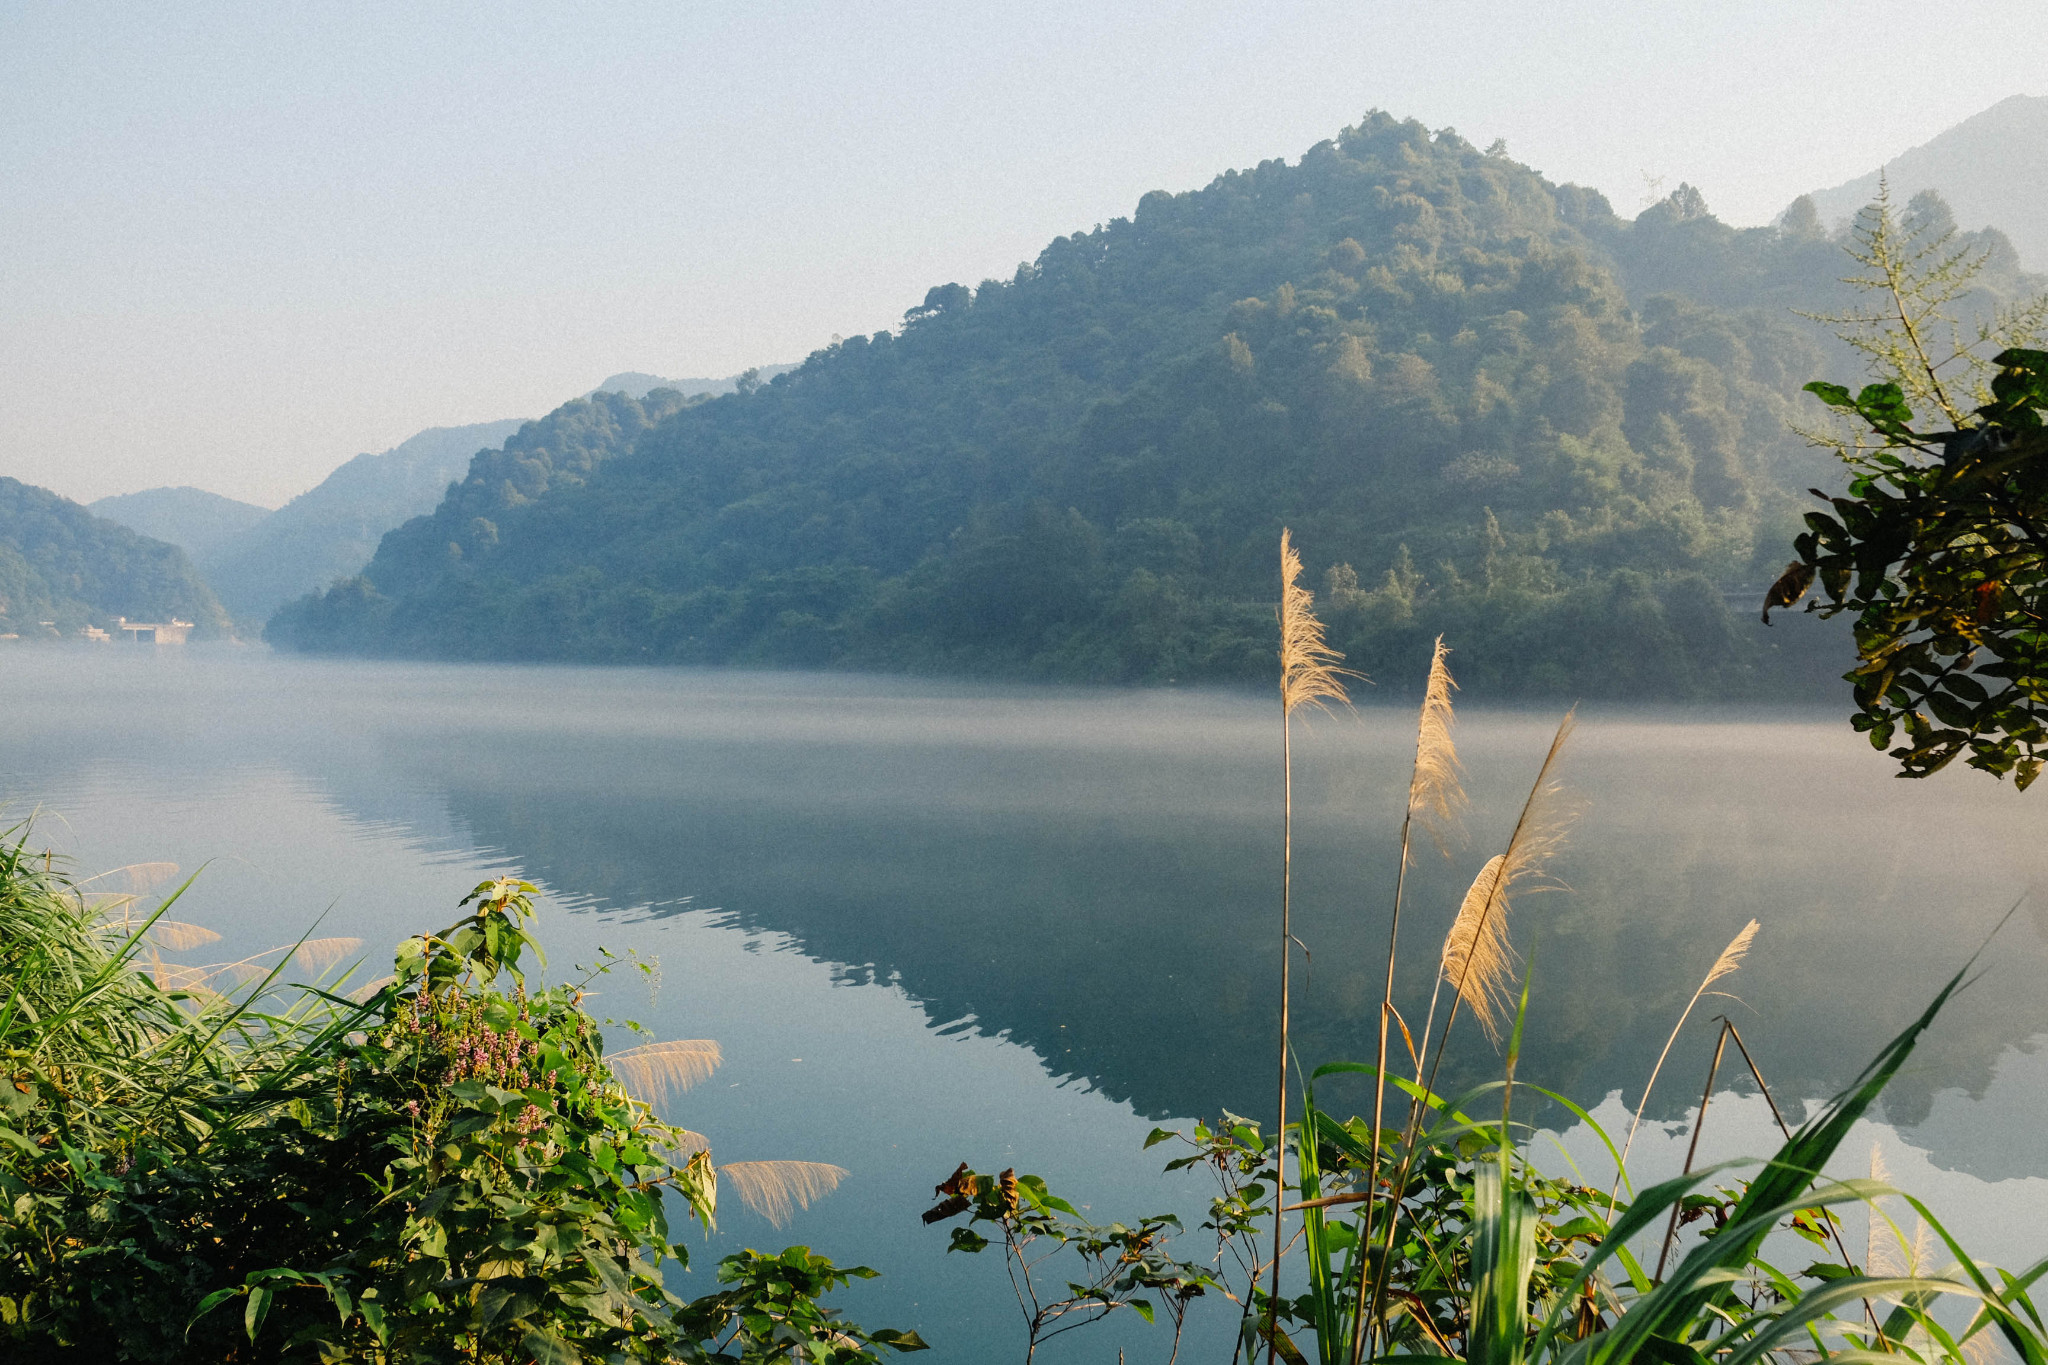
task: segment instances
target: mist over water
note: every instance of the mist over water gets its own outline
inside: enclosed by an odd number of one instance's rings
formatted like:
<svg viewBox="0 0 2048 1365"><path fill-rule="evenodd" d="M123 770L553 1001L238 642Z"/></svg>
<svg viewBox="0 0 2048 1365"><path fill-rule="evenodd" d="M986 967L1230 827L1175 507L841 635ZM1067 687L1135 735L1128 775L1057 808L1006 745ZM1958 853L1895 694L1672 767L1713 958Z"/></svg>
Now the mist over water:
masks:
<svg viewBox="0 0 2048 1365"><path fill-rule="evenodd" d="M645 1021L661 1038L718 1037L729 1060L671 1116L712 1136L719 1157L837 1161L853 1176L783 1233L736 1209L699 1259L691 1293L730 1246L804 1242L886 1274L851 1300L856 1318L922 1330L946 1359L984 1359L1008 1341L998 1266L941 1254L944 1237L916 1224L927 1190L959 1161L1036 1171L1105 1218L1201 1205L1199 1182L1164 1180L1139 1144L1152 1123L1269 1106L1280 789L1278 708L1263 694L1000 687L807 674L310 663L241 652L14 651L0 655L0 799L85 872L159 858L202 870L179 913L222 932L231 957L317 932L363 936L370 977L396 938L447 923L455 901L483 876L514 870L540 883L553 975L609 946L660 960L657 990L631 972L602 980L601 1012ZM1556 874L1569 889L1518 901L1512 932L1536 973L1522 1075L1612 1117L1634 1102L1679 1009L1718 952L1752 915L1763 927L1747 964L1697 1011L1657 1088L1646 1162L1676 1167L1718 1013L1735 1019L1779 1101L1795 1112L1848 1082L2048 870L2043 800L1970 773L1900 783L1835 713L1588 709L1561 773L1585 812ZM2048 1035L2048 908L2029 900L1984 956L1985 976L1941 1017L1870 1127L1908 1188L1919 1169L1996 1259L2039 1253L2048 1189L2048 1095L2038 1043ZM1408 706L1369 703L1297 731L1297 931L1308 951L1296 1034L1304 1062L1369 1058L1414 720ZM1458 734L1473 797L1468 840L1446 860L1419 843L1404 930L1400 1007L1419 1029L1436 945L1470 877L1504 841L1559 715L1467 705ZM1762 1149L1770 1130L1761 1103L1734 1095L1709 1123L1708 1157ZM1495 1051L1461 1025L1450 1088L1498 1075ZM1139 1326L1127 1334L1134 1352L1161 1346Z"/></svg>

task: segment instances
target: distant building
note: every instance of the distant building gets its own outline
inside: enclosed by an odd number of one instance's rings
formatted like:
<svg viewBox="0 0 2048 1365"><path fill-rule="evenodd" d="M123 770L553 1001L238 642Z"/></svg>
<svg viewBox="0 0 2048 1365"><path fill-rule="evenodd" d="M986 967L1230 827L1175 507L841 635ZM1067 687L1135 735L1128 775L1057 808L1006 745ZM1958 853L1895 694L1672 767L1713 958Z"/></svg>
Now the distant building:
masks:
<svg viewBox="0 0 2048 1365"><path fill-rule="evenodd" d="M81 637L89 641L98 642L108 642L113 638L108 632L88 623L80 632Z"/></svg>
<svg viewBox="0 0 2048 1365"><path fill-rule="evenodd" d="M181 645L185 643L195 623L174 618L166 622L154 623L130 622L126 617L118 617L115 631L132 643L167 644ZM109 638L103 633L97 633L97 638Z"/></svg>

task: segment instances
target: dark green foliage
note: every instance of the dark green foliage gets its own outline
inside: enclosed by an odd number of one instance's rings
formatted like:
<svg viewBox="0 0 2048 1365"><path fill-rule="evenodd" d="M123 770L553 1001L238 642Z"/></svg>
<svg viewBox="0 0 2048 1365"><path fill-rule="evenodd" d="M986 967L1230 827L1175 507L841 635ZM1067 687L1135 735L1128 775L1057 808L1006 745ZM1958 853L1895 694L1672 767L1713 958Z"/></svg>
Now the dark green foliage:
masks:
<svg viewBox="0 0 2048 1365"><path fill-rule="evenodd" d="M11 1216L0 1224L0 1334L9 1360L61 1362L416 1362L739 1361L874 1362L873 1346L920 1349L914 1334L861 1331L815 1301L865 1268L840 1269L803 1249L728 1257L719 1274L728 1287L689 1303L666 1288L661 1264L687 1258L670 1237L667 1199L708 1223L717 1187L709 1157L622 1089L604 1060L601 1034L572 985L528 991L519 964L531 951L527 883L486 882L464 902L476 909L448 930L401 944L394 979L361 1004L318 991L267 1014L269 979L241 1001L163 989L136 965L155 916L126 936L18 843L0 852L0 1097L0 1191Z"/></svg>
<svg viewBox="0 0 2048 1365"><path fill-rule="evenodd" d="M74 635L87 626L110 627L118 615L145 621L165 621L173 617L194 623L201 635L224 632L228 621L218 602L194 570L183 551L91 514L83 507L46 490L0 476L0 631L28 638Z"/></svg>
<svg viewBox="0 0 2048 1365"><path fill-rule="evenodd" d="M1915 415L1897 384L1871 384L1855 395L1835 384L1808 386L1824 403L1856 415L1882 443L1875 453L1862 457L1847 495L1830 499L1831 513L1809 513L1795 561L1773 597L1793 601L1817 575L1827 599L1824 613L1854 612L1860 666L1850 674L1858 710L1852 721L1880 749L1892 743L1904 776L1925 776L1964 754L1969 765L2000 776L2011 773L2022 790L2039 775L2048 735L2048 427L2048 351L2009 349L1997 355L1990 400L1959 430L1916 432Z"/></svg>
<svg viewBox="0 0 2048 1365"><path fill-rule="evenodd" d="M1796 524L1793 491L1828 475L1784 425L1799 385L1820 367L1822 350L1785 306L1825 307L1839 291L1839 248L1802 230L1729 230L1682 195L1630 225L1598 198L1441 133L1378 114L1300 157L1225 174L1200 192L1146 194L1131 217L1055 241L1010 279L934 287L899 330L839 342L764 386L676 411L572 403L533 429L529 455L484 456L439 511L390 535L363 577L279 614L270 638L296 649L447 657L834 665L1122 681L1255 677L1270 659L1271 545L1286 524L1364 595L1350 597L1335 639L1365 673L1408 674L1420 642L1451 631L1468 678L1504 688L1682 696L1759 687L1773 664L1762 633L1729 616L1720 592L1768 579L1754 552Z"/></svg>

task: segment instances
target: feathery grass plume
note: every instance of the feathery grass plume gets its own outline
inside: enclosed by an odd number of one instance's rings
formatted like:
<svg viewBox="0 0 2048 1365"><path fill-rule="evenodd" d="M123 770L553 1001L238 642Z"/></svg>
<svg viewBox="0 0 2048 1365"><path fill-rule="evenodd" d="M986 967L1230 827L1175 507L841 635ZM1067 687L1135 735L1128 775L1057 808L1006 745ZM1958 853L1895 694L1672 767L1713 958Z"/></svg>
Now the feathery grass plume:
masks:
<svg viewBox="0 0 2048 1365"><path fill-rule="evenodd" d="M1468 800L1461 785L1462 767L1455 748L1453 729L1455 722L1451 693L1458 688L1444 661L1449 651L1441 636L1437 637L1418 723L1415 759L1408 799L1409 816L1419 819L1441 853L1448 857L1450 840L1455 836Z"/></svg>
<svg viewBox="0 0 2048 1365"><path fill-rule="evenodd" d="M1469 888L1443 944L1440 966L1441 979L1452 986L1490 1039L1499 1041L1499 1022L1509 1002L1508 986L1515 959L1505 926L1510 900L1501 882L1508 855L1499 853L1488 860Z"/></svg>
<svg viewBox="0 0 2048 1365"><path fill-rule="evenodd" d="M356 937L329 937L309 940L297 946L292 958L303 969L321 972L348 955L360 951L364 941Z"/></svg>
<svg viewBox="0 0 2048 1365"><path fill-rule="evenodd" d="M212 974L206 969L156 961L149 966L148 974L158 987L168 990L203 990L212 993L209 983Z"/></svg>
<svg viewBox="0 0 2048 1365"><path fill-rule="evenodd" d="M1865 1273L1878 1278L1925 1277L1939 1272L1935 1262L1934 1235L1925 1218L1917 1219L1913 1237L1909 1241L1886 1207L1892 1200L1879 1198L1870 1200ZM1872 1143L1869 1176L1873 1182L1889 1186L1894 1182L1878 1143ZM1895 1304L1903 1302L1899 1295L1882 1295L1882 1300Z"/></svg>
<svg viewBox="0 0 2048 1365"><path fill-rule="evenodd" d="M721 1181L729 1181L743 1203L765 1217L778 1229L786 1225L797 1209L807 1209L811 1203L836 1189L839 1182L849 1173L845 1168L823 1163L781 1160L733 1162L716 1167Z"/></svg>
<svg viewBox="0 0 2048 1365"><path fill-rule="evenodd" d="M1691 1012L1716 982L1731 974L1741 966L1760 927L1759 922L1753 917L1720 954L1696 990L1671 1031L1646 1084L1645 1090L1634 1116L1621 1152L1621 1164L1624 1171L1627 1156L1648 1104L1650 1096L1662 1067ZM1618 1171L1616 1189L1618 1194L1620 1173Z"/></svg>
<svg viewBox="0 0 2048 1365"><path fill-rule="evenodd" d="M349 998L359 1004L367 1001L396 980L395 976L388 974L365 983L350 993Z"/></svg>
<svg viewBox="0 0 2048 1365"><path fill-rule="evenodd" d="M1284 1190L1291 1018L1291 850L1292 844L1291 717L1300 706L1322 706L1325 701L1349 702L1340 677L1358 675L1337 667L1343 656L1328 646L1323 625L1312 612L1313 595L1298 583L1303 566L1285 527L1280 540L1282 589L1280 608L1279 689L1282 702L1283 778L1280 1016L1277 1115L1274 1131L1278 1144L1276 1181ZM1272 1299L1278 1304L1280 1264L1284 1249L1283 1222L1276 1205L1272 1267ZM1277 1329L1268 1333L1268 1365L1273 1365Z"/></svg>
<svg viewBox="0 0 2048 1365"><path fill-rule="evenodd" d="M1303 565L1285 528L1281 536L1282 597L1280 610L1281 640L1279 656L1281 666L1280 687L1284 712L1289 715L1302 705L1321 705L1325 700L1349 701L1340 678L1362 676L1337 666L1344 656L1328 646L1323 625L1312 612L1313 594L1298 583Z"/></svg>
<svg viewBox="0 0 2048 1365"><path fill-rule="evenodd" d="M321 974L336 962L363 947L363 940L356 937L339 936L307 940L297 945L284 945L265 950L234 962L209 964L197 970L202 974L193 979L199 984L218 989L214 984L222 980L243 985L272 973L263 960L284 953L303 970Z"/></svg>
<svg viewBox="0 0 2048 1365"><path fill-rule="evenodd" d="M157 861L132 864L110 870L76 882L80 889L102 881L110 883L105 889L133 895L141 895L174 878L180 869L176 862Z"/></svg>
<svg viewBox="0 0 2048 1365"><path fill-rule="evenodd" d="M1399 937L1414 825L1419 817L1442 856L1449 857L1449 846L1467 803L1452 731L1455 721L1451 693L1457 689L1444 660L1449 651L1441 635L1436 639L1419 717L1414 759L1401 833L1400 860L1391 916L1376 1048L1373 1130L1376 1137L1369 1166L1368 1189L1378 1189L1380 1148L1377 1135L1383 1131L1385 1116L1385 1075L1391 1019L1397 1017L1393 1001ZM1367 1344L1367 1277L1361 1276L1352 1347L1353 1357L1363 1357ZM1375 1210L1369 1200L1362 1217L1361 1240L1370 1244Z"/></svg>
<svg viewBox="0 0 2048 1365"><path fill-rule="evenodd" d="M712 1144L706 1135L688 1129L674 1129L678 1141L664 1149L675 1165L685 1165L691 1157L701 1152L710 1152Z"/></svg>
<svg viewBox="0 0 2048 1365"><path fill-rule="evenodd" d="M221 934L201 926L181 921L158 919L145 935L148 940L159 947L171 951L185 951L221 940Z"/></svg>
<svg viewBox="0 0 2048 1365"><path fill-rule="evenodd" d="M1453 989L1452 1019L1460 1005L1472 1011L1491 1041L1499 1043L1501 1022L1506 1012L1515 957L1508 938L1507 921L1512 897L1525 885L1528 892L1553 889L1542 877L1547 863L1563 848L1574 812L1561 799L1562 787L1551 778L1552 769L1576 725L1574 711L1561 721L1505 851L1488 862L1469 889L1444 943L1440 981ZM1451 1024L1448 1019L1443 1037L1447 1040Z"/></svg>
<svg viewBox="0 0 2048 1365"><path fill-rule="evenodd" d="M660 1105L674 1092L681 1092L708 1078L722 1061L722 1050L715 1040L677 1040L646 1044L609 1054L606 1059L617 1079L634 1097L652 1105Z"/></svg>

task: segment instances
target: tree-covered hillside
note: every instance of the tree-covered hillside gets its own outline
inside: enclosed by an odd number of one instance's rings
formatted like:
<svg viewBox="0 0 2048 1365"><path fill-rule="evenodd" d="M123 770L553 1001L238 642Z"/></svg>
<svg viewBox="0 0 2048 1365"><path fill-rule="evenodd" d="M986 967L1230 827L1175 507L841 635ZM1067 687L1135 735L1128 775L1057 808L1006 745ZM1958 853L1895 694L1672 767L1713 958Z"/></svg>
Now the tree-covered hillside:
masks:
<svg viewBox="0 0 2048 1365"><path fill-rule="evenodd" d="M194 557L234 618L252 630L285 602L363 569L386 532L435 506L453 480L460 479L476 451L497 445L523 424L515 419L423 430L388 451L359 455L336 468L327 478L238 535Z"/></svg>
<svg viewBox="0 0 2048 1365"><path fill-rule="evenodd" d="M281 611L268 635L286 648L442 657L731 662L905 668L1107 680L1244 677L1269 670L1278 530L1291 524L1320 583L1335 643L1369 674L1417 673L1431 634L1450 632L1468 680L1507 687L1686 696L1742 688L1775 667L1768 641L1814 637L1753 627L1747 601L1784 559L1804 487L1833 474L1787 427L1803 384L1828 366L1818 331L1786 308L1838 305L1843 259L1814 222L1740 233L1715 222L1689 188L1629 224L1599 197L1417 124L1376 114L1291 164L1274 160L1185 194L1149 193L1131 218L1058 240L1009 279L933 288L898 331L840 341L770 383L694 405L658 391L643 405L612 393L568 405L477 462L439 510L389 535L362 576ZM2015 291L2029 284L2009 268L1989 283Z"/></svg>
<svg viewBox="0 0 2048 1365"><path fill-rule="evenodd" d="M272 510L188 486L155 488L101 498L85 506L96 516L115 521L147 537L177 546L198 563L247 532L271 515Z"/></svg>
<svg viewBox="0 0 2048 1365"><path fill-rule="evenodd" d="M0 633L30 638L73 635L88 626L108 627L118 615L151 622L177 618L195 623L201 636L225 632L227 616L179 548L145 537L49 491L0 476Z"/></svg>

